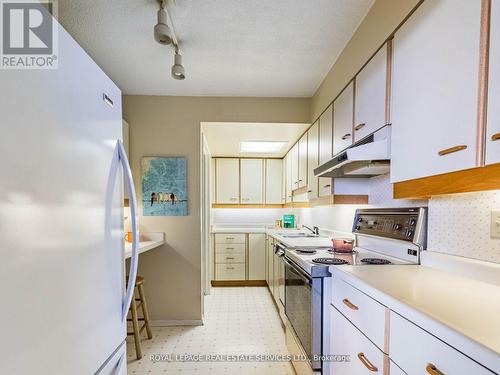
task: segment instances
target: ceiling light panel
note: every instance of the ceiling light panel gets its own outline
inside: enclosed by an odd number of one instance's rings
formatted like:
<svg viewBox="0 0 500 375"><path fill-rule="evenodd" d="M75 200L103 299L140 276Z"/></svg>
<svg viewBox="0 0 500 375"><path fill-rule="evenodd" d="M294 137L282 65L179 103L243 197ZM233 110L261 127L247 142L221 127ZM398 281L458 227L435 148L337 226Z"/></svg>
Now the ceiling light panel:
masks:
<svg viewBox="0 0 500 375"><path fill-rule="evenodd" d="M240 153L260 153L279 154L287 142L281 141L240 141Z"/></svg>

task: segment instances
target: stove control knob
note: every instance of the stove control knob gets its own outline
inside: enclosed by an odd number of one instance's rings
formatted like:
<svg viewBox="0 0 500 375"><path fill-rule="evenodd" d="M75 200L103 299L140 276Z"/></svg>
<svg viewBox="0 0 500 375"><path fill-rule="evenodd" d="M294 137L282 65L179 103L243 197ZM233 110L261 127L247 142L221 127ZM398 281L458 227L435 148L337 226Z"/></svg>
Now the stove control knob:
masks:
<svg viewBox="0 0 500 375"><path fill-rule="evenodd" d="M406 232L406 236L409 238L411 238L414 232L412 231L414 230L408 229Z"/></svg>
<svg viewBox="0 0 500 375"><path fill-rule="evenodd" d="M363 221L364 220L360 217L359 219L358 217L358 223L362 223Z"/></svg>
<svg viewBox="0 0 500 375"><path fill-rule="evenodd" d="M402 229L402 225L400 224L394 224L393 228L396 232L397 231Z"/></svg>
<svg viewBox="0 0 500 375"><path fill-rule="evenodd" d="M411 226L415 225L417 220L415 219L417 218L412 218L414 217L410 218L409 223L410 227Z"/></svg>
<svg viewBox="0 0 500 375"><path fill-rule="evenodd" d="M357 225L356 228L356 230L360 230L361 228L361 226Z"/></svg>

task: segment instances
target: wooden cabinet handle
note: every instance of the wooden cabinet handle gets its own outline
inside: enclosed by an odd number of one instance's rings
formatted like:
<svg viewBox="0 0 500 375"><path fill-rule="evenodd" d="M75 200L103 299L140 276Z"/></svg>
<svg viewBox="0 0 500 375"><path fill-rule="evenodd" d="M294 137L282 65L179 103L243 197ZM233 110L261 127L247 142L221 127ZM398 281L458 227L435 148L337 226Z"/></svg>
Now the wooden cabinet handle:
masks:
<svg viewBox="0 0 500 375"><path fill-rule="evenodd" d="M467 149L467 145L459 145L457 146L456 146L442 150L438 152L439 156L442 156L460 151Z"/></svg>
<svg viewBox="0 0 500 375"><path fill-rule="evenodd" d="M347 133L340 138L343 140L347 140L345 139L351 138L352 134L351 136L351 133Z"/></svg>
<svg viewBox="0 0 500 375"><path fill-rule="evenodd" d="M353 310L359 310L358 306L357 306L352 303L346 298L341 301L348 307Z"/></svg>
<svg viewBox="0 0 500 375"><path fill-rule="evenodd" d="M226 257L226 260L233 260L236 258L232 257Z"/></svg>
<svg viewBox="0 0 500 375"><path fill-rule="evenodd" d="M367 369L373 372L378 372L378 368L373 365L365 356L364 353L360 352L357 356L358 356L359 360L364 364Z"/></svg>
<svg viewBox="0 0 500 375"><path fill-rule="evenodd" d="M428 373L432 375L444 375L444 373L443 373L436 368L436 366L431 363L429 363L426 367L427 374Z"/></svg>
<svg viewBox="0 0 500 375"><path fill-rule="evenodd" d="M331 187L331 184L328 184L323 186L324 188Z"/></svg>
<svg viewBox="0 0 500 375"><path fill-rule="evenodd" d="M357 127L356 125L354 129L356 130L354 131L357 131L361 129L367 125L365 123L362 123L358 124Z"/></svg>
<svg viewBox="0 0 500 375"><path fill-rule="evenodd" d="M234 267L226 267L227 270L234 270Z"/></svg>
<svg viewBox="0 0 500 375"><path fill-rule="evenodd" d="M494 141L500 140L500 133L495 133L497 134L493 134L491 137L491 140Z"/></svg>
<svg viewBox="0 0 500 375"><path fill-rule="evenodd" d="M232 248L226 247L226 250L234 250L234 248Z"/></svg>
<svg viewBox="0 0 500 375"><path fill-rule="evenodd" d="M312 192L312 190L307 190L308 193Z"/></svg>

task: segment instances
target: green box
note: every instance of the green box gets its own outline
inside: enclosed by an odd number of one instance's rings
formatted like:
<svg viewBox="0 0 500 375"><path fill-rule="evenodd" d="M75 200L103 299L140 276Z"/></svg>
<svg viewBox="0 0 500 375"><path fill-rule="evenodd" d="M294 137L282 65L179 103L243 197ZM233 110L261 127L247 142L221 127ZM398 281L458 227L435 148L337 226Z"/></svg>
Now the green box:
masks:
<svg viewBox="0 0 500 375"><path fill-rule="evenodd" d="M293 214L286 214L288 215L283 215L283 227L286 228L295 228L295 215Z"/></svg>

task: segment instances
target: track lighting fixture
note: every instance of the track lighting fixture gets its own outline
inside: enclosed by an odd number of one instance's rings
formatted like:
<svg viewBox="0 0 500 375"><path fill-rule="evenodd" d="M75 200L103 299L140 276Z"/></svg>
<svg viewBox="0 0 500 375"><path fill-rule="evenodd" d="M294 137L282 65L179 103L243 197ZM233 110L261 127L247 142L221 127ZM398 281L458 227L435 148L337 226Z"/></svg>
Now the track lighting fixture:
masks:
<svg viewBox="0 0 500 375"><path fill-rule="evenodd" d="M182 56L179 52L178 46L176 45L175 47L174 64L172 67L171 72L173 78L179 80L184 80L185 78L185 70L182 64Z"/></svg>
<svg viewBox="0 0 500 375"><path fill-rule="evenodd" d="M154 27L154 37L157 42L163 45L169 45L173 42L173 37L171 29L169 28L167 20L168 18L165 1L162 0L160 4L160 8L157 13L158 23Z"/></svg>

